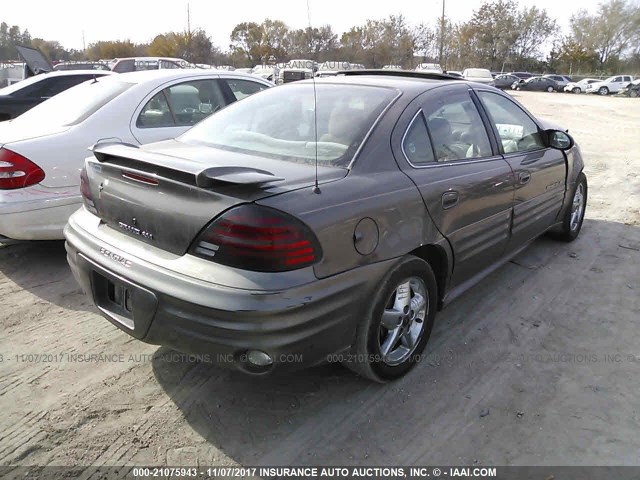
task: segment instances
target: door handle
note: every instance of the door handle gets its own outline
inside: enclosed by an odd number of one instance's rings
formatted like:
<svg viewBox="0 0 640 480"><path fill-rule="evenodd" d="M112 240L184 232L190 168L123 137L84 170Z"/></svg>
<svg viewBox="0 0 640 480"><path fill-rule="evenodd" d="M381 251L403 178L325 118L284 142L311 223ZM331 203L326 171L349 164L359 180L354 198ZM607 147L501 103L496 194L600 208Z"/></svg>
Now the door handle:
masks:
<svg viewBox="0 0 640 480"><path fill-rule="evenodd" d="M531 176L530 172L526 171L524 172L520 172L519 175L519 182L521 185L525 185L526 184L531 180Z"/></svg>
<svg viewBox="0 0 640 480"><path fill-rule="evenodd" d="M441 200L443 209L448 209L456 206L459 200L459 196L458 192L454 191L450 191L443 193Z"/></svg>

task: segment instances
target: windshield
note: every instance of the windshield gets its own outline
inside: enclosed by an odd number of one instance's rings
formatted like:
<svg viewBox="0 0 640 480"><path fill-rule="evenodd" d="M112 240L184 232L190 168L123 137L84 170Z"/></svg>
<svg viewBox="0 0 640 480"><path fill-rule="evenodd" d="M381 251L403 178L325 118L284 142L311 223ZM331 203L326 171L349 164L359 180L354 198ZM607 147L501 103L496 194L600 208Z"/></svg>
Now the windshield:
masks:
<svg viewBox="0 0 640 480"><path fill-rule="evenodd" d="M109 80L105 79L90 80L67 90L49 99L29 110L15 119L14 122L49 123L61 126L68 126L77 124L83 121L94 113L107 103L134 85L133 84L120 81Z"/></svg>
<svg viewBox="0 0 640 480"><path fill-rule="evenodd" d="M314 122L317 117L317 153L318 163L327 166L347 166L368 132L386 106L396 97L397 91L388 88L354 85L316 84L317 102L314 102L314 85L310 83L302 84L297 83L265 90L232 105L203 121L179 138L185 143L199 143L223 149L290 161L313 164L316 159L316 150ZM317 103L317 111L314 116L314 103Z"/></svg>

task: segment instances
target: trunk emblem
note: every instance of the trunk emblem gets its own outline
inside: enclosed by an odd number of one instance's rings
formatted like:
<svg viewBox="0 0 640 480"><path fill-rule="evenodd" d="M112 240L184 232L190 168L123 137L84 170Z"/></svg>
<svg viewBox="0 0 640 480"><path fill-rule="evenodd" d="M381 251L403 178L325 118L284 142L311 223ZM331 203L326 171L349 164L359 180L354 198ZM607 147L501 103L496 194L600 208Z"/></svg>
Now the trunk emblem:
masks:
<svg viewBox="0 0 640 480"><path fill-rule="evenodd" d="M137 227L137 220L134 216L131 221L132 225L122 222L118 222L118 227L130 233L144 238L148 240L154 240L154 235L150 232L141 229Z"/></svg>
<svg viewBox="0 0 640 480"><path fill-rule="evenodd" d="M126 267L130 267L132 266L132 262L124 257L121 256L104 248L100 248L100 253L106 257Z"/></svg>

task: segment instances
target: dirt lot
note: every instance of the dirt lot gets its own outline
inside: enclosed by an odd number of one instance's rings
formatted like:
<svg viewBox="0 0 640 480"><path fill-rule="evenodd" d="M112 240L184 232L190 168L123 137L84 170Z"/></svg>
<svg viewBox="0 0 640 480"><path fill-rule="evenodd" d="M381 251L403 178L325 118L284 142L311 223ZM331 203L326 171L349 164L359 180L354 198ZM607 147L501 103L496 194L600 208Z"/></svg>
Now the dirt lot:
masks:
<svg viewBox="0 0 640 480"><path fill-rule="evenodd" d="M640 465L640 408L637 400L640 389L640 133L640 100L526 92L515 94L535 114L568 127L582 147L591 193L581 238L569 245L542 238L439 315L426 360L403 380L386 386L369 383L336 366L326 366L285 378L255 378L191 361L172 352L133 340L100 317L76 285L67 266L62 242L13 245L0 251L0 464L108 465L125 464L216 465L381 465L385 464L574 465Z"/></svg>

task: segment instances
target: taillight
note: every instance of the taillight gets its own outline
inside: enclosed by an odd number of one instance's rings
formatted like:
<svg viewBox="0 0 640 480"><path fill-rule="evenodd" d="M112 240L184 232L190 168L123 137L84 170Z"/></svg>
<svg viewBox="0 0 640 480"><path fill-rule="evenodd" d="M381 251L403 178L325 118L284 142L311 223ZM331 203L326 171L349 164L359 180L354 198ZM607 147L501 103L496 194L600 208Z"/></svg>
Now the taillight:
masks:
<svg viewBox="0 0 640 480"><path fill-rule="evenodd" d="M233 208L214 220L195 241L191 249L191 254L225 265L251 271L278 272L294 270L309 266L319 261L322 255L321 248L317 239L313 233L304 223L288 214L269 208L250 204Z"/></svg>
<svg viewBox="0 0 640 480"><path fill-rule="evenodd" d="M45 173L40 167L23 156L5 148L0 148L0 189L17 189L27 187L41 182L45 177Z"/></svg>
<svg viewBox="0 0 640 480"><path fill-rule="evenodd" d="M80 191L83 198L83 201L88 210L97 215L97 213L94 202L92 198L91 192L88 175L87 174L86 167L82 167L80 174Z"/></svg>

